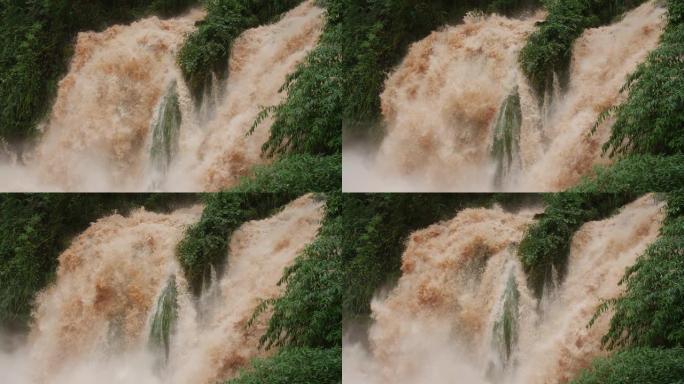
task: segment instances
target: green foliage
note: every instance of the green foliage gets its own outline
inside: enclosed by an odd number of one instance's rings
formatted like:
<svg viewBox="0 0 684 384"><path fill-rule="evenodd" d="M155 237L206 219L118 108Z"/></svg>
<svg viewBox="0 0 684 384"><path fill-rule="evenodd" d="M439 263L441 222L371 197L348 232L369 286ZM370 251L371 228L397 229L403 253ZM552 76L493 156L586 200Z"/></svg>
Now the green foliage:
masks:
<svg viewBox="0 0 684 384"><path fill-rule="evenodd" d="M622 206L636 197L630 193L613 194L579 193L564 193L560 194L550 194L545 197L547 206L544 212L537 222L528 228L518 248L519 255L528 279L528 284L539 298L543 293L544 285L550 281L554 269L560 278L564 277L566 270L566 264L572 238L575 232L586 222L603 219L614 213L616 209Z"/></svg>
<svg viewBox="0 0 684 384"><path fill-rule="evenodd" d="M586 177L576 186L570 190L577 192L631 192L637 194L644 194L650 192L666 192L675 190L684 185L684 155L663 156L651 155L632 155L619 160L609 167L597 167L592 177Z"/></svg>
<svg viewBox="0 0 684 384"><path fill-rule="evenodd" d="M178 56L178 62L186 80L196 100L200 103L203 90L210 84L212 72L223 78L226 74L228 60L233 41L245 30L268 22L301 2L303 0L206 0L205 4L207 15L205 19L197 24L198 29L189 35Z"/></svg>
<svg viewBox="0 0 684 384"><path fill-rule="evenodd" d="M20 2L8 0L0 0L0 136L11 144L19 145L22 141L36 134L35 125L47 112L56 93L58 78L65 72L71 53L71 42L78 31L90 29L101 29L112 23L126 22L152 12L167 15L176 13L186 8L194 0L126 0L114 2L101 0L83 0L71 1L65 0Z"/></svg>
<svg viewBox="0 0 684 384"><path fill-rule="evenodd" d="M606 301L598 310L592 321L609 309L613 309L614 313L608 333L601 340L608 348L640 346L665 347L684 346L684 256L684 200L684 189L668 194L668 214L658 239L650 245L633 266L629 267L620 283L626 285L626 291L617 299Z"/></svg>
<svg viewBox="0 0 684 384"><path fill-rule="evenodd" d="M400 275L401 257L404 250L404 243L410 233L441 220L453 218L458 211L468 206L485 205L493 200L492 195L464 194L459 195L447 194L347 194L342 200L341 242L345 284L343 310L345 314L355 316L369 314L371 298L378 288L397 279Z"/></svg>
<svg viewBox="0 0 684 384"><path fill-rule="evenodd" d="M274 356L265 358L258 358L252 361L252 366L248 369L242 371L239 377L226 382L226 384L261 384L265 383L274 384L337 384L342 382L342 354L341 347L327 349L309 348L288 348L282 350Z"/></svg>
<svg viewBox="0 0 684 384"><path fill-rule="evenodd" d="M342 169L340 153L330 156L314 156L306 154L296 155L298 154L287 155L279 158L272 164L254 167L252 177L242 179L238 185L229 192L248 193L289 193L297 195L302 195L310 191L325 192L339 191L341 187Z"/></svg>
<svg viewBox="0 0 684 384"><path fill-rule="evenodd" d="M541 96L552 83L554 73L564 75L567 71L572 52L572 44L582 33L584 29L598 26L609 22L625 11L643 2L645 0L542 0L548 12L546 20L538 23L538 29L528 39L526 46L521 50L520 61L523 72L530 80L533 86ZM561 76L562 80L566 76Z"/></svg>
<svg viewBox="0 0 684 384"><path fill-rule="evenodd" d="M631 154L644 154L667 155L684 154L684 75L684 59L684 21L682 15L684 7L684 2L680 0L670 0L668 4L669 12L669 24L662 37L660 44L628 79L622 90L629 93L627 100L621 104L604 112L599 119L597 125L611 115L615 118L610 139L603 146L604 153L609 151L611 156Z"/></svg>
<svg viewBox="0 0 684 384"><path fill-rule="evenodd" d="M684 382L684 348L665 349L636 348L618 353L610 357L597 359L590 368L582 372L576 379L570 383L574 384L675 384Z"/></svg>
<svg viewBox="0 0 684 384"><path fill-rule="evenodd" d="M0 194L0 328L24 330L29 319L34 295L52 280L58 262L57 257L66 248L73 237L85 229L94 220L110 213L114 210L124 213L131 208L142 205L154 210L167 211L179 204L185 204L195 199L195 195L145 194Z"/></svg>
<svg viewBox="0 0 684 384"><path fill-rule="evenodd" d="M279 284L286 284L286 291L280 298L263 301L252 317L252 321L267 310L273 310L266 332L259 341L268 348L273 346L316 347L330 348L341 345L342 331L342 317L341 310L342 300L341 249L342 195L338 193L329 197L326 206L326 216L317 237L297 258L294 264L286 268Z"/></svg>
<svg viewBox="0 0 684 384"><path fill-rule="evenodd" d="M296 197L298 195L289 193L269 194L229 193L224 192L204 195L205 208L199 221L187 229L184 237L177 246L177 254L181 265L192 292L197 295L201 293L204 282L209 280L212 267L220 274L227 260L227 247L231 233L246 221L264 218L272 214L275 210Z"/></svg>

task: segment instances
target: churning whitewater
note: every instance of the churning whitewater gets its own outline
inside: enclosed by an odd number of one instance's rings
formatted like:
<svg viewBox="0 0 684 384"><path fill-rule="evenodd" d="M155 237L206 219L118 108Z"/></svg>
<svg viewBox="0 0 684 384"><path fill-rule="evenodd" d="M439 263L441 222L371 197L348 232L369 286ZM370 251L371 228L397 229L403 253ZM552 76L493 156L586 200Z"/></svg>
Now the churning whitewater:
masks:
<svg viewBox="0 0 684 384"><path fill-rule="evenodd" d="M204 17L204 11L194 10L181 17L165 20L154 17L140 20L129 25L117 25L100 32L79 32L68 74L60 81L57 97L51 112L41 127L42 136L37 144L20 158L0 164L0 188L8 190L123 191L152 190L183 191L213 191L232 186L255 165L268 161L261 156L260 146L267 140L271 121L267 119L251 136L247 134L261 107L278 104L285 96L279 89L287 76L315 45L323 27L323 11L308 0L287 13L276 23L247 30L233 44L228 65L228 80L213 82L198 105L192 98L176 63L177 53L196 22Z"/></svg>
<svg viewBox="0 0 684 384"><path fill-rule="evenodd" d="M625 288L618 285L626 270L658 235L663 217L663 205L652 195L647 195L624 207L612 218L584 224L573 236L564 279L552 278L540 301L528 288L525 274L515 252L525 230L534 220L534 210L511 213L499 209L468 209L461 212L452 220L436 224L411 234L402 258L402 275L396 286L387 293L378 294L371 304L372 324L362 332L346 331L343 352L343 380L344 384L379 383L415 384L422 383L447 384L550 384L567 382L581 369L589 366L592 359L606 353L601 349L600 340L608 329L610 314L606 313L591 327L586 326L603 299L615 298Z"/></svg>
<svg viewBox="0 0 684 384"><path fill-rule="evenodd" d="M322 218L322 203L311 196L304 196L292 202L277 214L267 219L245 223L231 235L227 258L228 267L223 275L214 278L197 299L191 294L175 254L176 247L187 227L198 220L202 210L201 206L181 209L169 214L159 214L138 210L126 217L117 214L100 219L74 240L69 248L60 255L56 281L38 295L30 333L25 345L9 354L0 350L0 371L11 375L2 382L10 384L150 383L212 383L234 377L238 369L246 367L252 357L265 354L257 343L267 326L268 314L261 314L251 326L246 326L260 300L278 296L284 288L277 285L284 270L316 235ZM177 320L169 325L169 312L174 313Z"/></svg>
<svg viewBox="0 0 684 384"><path fill-rule="evenodd" d="M537 22L543 19L542 11L518 20L499 16L467 15L462 24L447 27L412 45L406 57L387 79L381 96L385 135L378 147L351 141L344 143L344 191L472 191L495 190L530 191L559 191L574 185L596 165L610 163L602 154L601 147L610 135L611 120L604 121L592 135L592 128L602 111L620 102L625 96L619 93L627 77L657 44L665 24L664 9L652 0L633 10L612 25L586 30L573 46L568 85L561 90L558 83L544 95L537 96L518 66L518 55Z"/></svg>

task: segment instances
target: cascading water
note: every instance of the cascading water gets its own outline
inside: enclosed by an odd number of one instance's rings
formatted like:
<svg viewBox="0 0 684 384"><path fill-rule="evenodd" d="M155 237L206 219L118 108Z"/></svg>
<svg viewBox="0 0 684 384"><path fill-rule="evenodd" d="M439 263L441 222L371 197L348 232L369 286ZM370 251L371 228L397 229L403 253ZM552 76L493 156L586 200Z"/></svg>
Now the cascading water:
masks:
<svg viewBox="0 0 684 384"><path fill-rule="evenodd" d="M662 205L650 194L624 207L612 218L584 224L573 237L566 276L544 307L528 288L525 275L516 254L517 245L522 238L525 228L533 222L533 210L524 210L515 214L498 209L465 209L452 220L433 225L410 235L402 261L402 275L397 284L388 294L376 297L372 303L372 322L368 329L366 346L345 335L343 378L344 384L365 383L392 383L405 384L426 383L445 384L449 383L538 384L564 383L589 364L594 357L604 354L600 347L600 338L607 330L610 316L602 316L592 328L586 326L602 300L616 297L625 288L617 285L625 271L657 236L663 216Z"/></svg>
<svg viewBox="0 0 684 384"><path fill-rule="evenodd" d="M100 32L79 32L68 74L60 82L55 104L41 128L43 132L36 146L24 155L23 161L9 159L0 165L0 188L6 190L128 191L149 190L191 191L217 190L231 186L254 165L267 161L261 156L260 147L268 138L271 120L267 119L252 135L246 136L261 107L279 103L285 96L279 89L287 76L316 44L324 23L323 10L306 1L286 14L276 23L247 30L232 43L227 81L219 81L214 74L199 105L194 102L176 63L177 53L196 22L205 15L202 11L194 10L183 16L166 20L151 17L126 25L117 25Z"/></svg>
<svg viewBox="0 0 684 384"><path fill-rule="evenodd" d="M518 66L518 54L542 13L519 19L510 19L496 15L488 16L468 15L462 24L445 28L412 45L406 57L388 78L381 96L385 135L378 148L360 146L355 142L344 147L344 189L348 191L476 191L491 190L558 191L573 185L595 165L610 162L601 155L601 146L609 137L611 121L605 121L592 136L591 130L601 112L623 99L619 91L627 77L657 44L665 23L664 9L652 1L640 6L612 25L586 30L574 44L567 85L562 90L556 74L543 95L536 95ZM515 97L519 99L519 115Z"/></svg>
<svg viewBox="0 0 684 384"><path fill-rule="evenodd" d="M55 283L39 294L28 339L24 346L11 352L0 351L0 369L3 373L3 382L11 384L48 383L141 383L150 384L173 383L211 383L232 377L255 356L266 353L258 348L258 339L265 329L269 317L264 314L250 327L245 326L261 300L275 297L283 290L277 284L285 268L316 235L322 215L322 203L308 195L292 202L271 218L245 223L230 238L228 270L217 279L218 293L210 300L196 299L188 290L188 284L176 259L175 249L186 228L200 218L201 206L183 209L168 214L157 214L139 210L126 217L114 215L100 219L74 240L70 247L61 255Z"/></svg>

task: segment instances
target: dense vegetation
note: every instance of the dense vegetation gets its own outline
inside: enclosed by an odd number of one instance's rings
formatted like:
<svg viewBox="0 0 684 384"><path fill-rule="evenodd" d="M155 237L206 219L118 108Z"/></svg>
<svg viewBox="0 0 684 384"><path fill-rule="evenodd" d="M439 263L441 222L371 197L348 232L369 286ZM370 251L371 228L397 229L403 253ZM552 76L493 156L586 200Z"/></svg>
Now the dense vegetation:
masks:
<svg viewBox="0 0 684 384"><path fill-rule="evenodd" d="M538 29L529 37L526 45L520 53L520 60L522 69L540 96L553 84L553 77L555 73L563 83L567 80L567 71L571 57L573 43L582 33L585 29L595 27L609 22L626 10L642 3L645 0L542 0L548 13L546 20L538 23Z"/></svg>
<svg viewBox="0 0 684 384"><path fill-rule="evenodd" d="M332 384L341 383L342 352L340 347L327 349L305 348L290 348L282 350L274 357L263 359L258 358L253 361L251 369L243 370L238 378L229 381L225 384L261 384L265 383L274 384Z"/></svg>
<svg viewBox="0 0 684 384"><path fill-rule="evenodd" d="M591 368L583 373L571 383L575 384L670 384L681 383L684 376L684 350L680 348L667 350L644 348L638 348L618 353L608 358L601 358L596 360Z"/></svg>
<svg viewBox="0 0 684 384"><path fill-rule="evenodd" d="M676 190L684 185L684 155L663 156L651 155L633 155L625 158L608 167L597 167L592 177L586 177L576 186L570 190L577 192L630 192L642 194L650 192L664 192Z"/></svg>
<svg viewBox="0 0 684 384"><path fill-rule="evenodd" d="M110 194L1 194L0 199L0 283L0 329L22 330L26 328L34 295L52 280L58 262L57 257L68 246L71 239L85 229L91 222L116 210L123 213L134 207L142 205L152 210L165 211L177 205L193 201L197 198L193 195L136 194L132 195Z"/></svg>
<svg viewBox="0 0 684 384"><path fill-rule="evenodd" d="M72 43L76 33L81 30L102 29L111 24L130 21L151 13L168 16L184 10L194 0L124 0L115 2L102 0L86 0L24 1L0 0L0 138L20 148L22 143L36 134L36 124L50 108L52 99L56 93L58 79L66 70L72 51Z"/></svg>
<svg viewBox="0 0 684 384"><path fill-rule="evenodd" d="M267 23L299 3L303 0L216 0L204 2L207 14L206 18L197 25L198 29L188 36L187 40L179 53L178 62L185 78L197 102L201 102L204 89L211 84L213 73L220 79L225 78L227 69L228 60L233 41L245 30Z"/></svg>
<svg viewBox="0 0 684 384"><path fill-rule="evenodd" d="M545 196L546 207L544 212L536 223L529 227L518 248L519 256L528 279L528 283L537 296L541 297L546 284L550 283L553 275L552 271L556 271L558 277L562 279L565 275L567 258L569 254L571 241L574 234L585 222L599 220L609 216L625 204L634 199L636 195L629 193L614 194L578 193L566 193L564 194L550 194Z"/></svg>
<svg viewBox="0 0 684 384"><path fill-rule="evenodd" d="M254 167L251 176L243 178L238 185L230 190L230 192L249 193L292 193L300 195L310 191L334 191L340 189L340 181L342 177L342 154L338 154L329 156L317 156L305 154L294 154L277 159L274 163Z"/></svg>

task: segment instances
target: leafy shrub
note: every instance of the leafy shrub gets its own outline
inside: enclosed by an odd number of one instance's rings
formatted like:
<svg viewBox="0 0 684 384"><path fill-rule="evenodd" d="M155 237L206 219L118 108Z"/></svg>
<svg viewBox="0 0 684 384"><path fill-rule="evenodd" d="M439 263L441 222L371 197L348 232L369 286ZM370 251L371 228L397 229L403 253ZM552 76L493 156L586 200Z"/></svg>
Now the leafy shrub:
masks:
<svg viewBox="0 0 684 384"><path fill-rule="evenodd" d="M621 352L607 358L600 358L594 361L592 367L582 372L576 379L570 383L574 384L669 384L682 383L684 379L684 349L679 348L667 349L636 348Z"/></svg>
<svg viewBox="0 0 684 384"><path fill-rule="evenodd" d="M260 384L264 383L275 384L334 384L341 383L342 377L342 353L340 347L326 349L308 348L290 348L284 349L274 356L265 358L257 358L253 360L250 368L242 371L239 377L226 382L226 384Z"/></svg>
<svg viewBox="0 0 684 384"><path fill-rule="evenodd" d="M316 156L305 154L291 154L279 158L273 163L268 165L256 166L251 177L242 179L238 185L229 192L248 193L289 193L297 195L302 195L310 191L324 192L339 191L341 187L342 170L341 159L341 154L329 156Z"/></svg>
<svg viewBox="0 0 684 384"><path fill-rule="evenodd" d="M640 194L651 192L664 192L673 191L684 185L684 155L663 156L655 155L632 155L621 159L609 167L598 167L592 176L586 177L576 186L570 190L576 192L629 192Z"/></svg>
<svg viewBox="0 0 684 384"><path fill-rule="evenodd" d="M613 194L561 193L563 194L548 194L545 199L547 206L540 219L534 224L528 228L518 248L519 255L528 279L528 284L539 298L543 294L544 284L550 280L554 268L560 278L566 274L566 264L572 238L574 234L584 223L605 218L612 214L618 208L635 198L631 193Z"/></svg>

